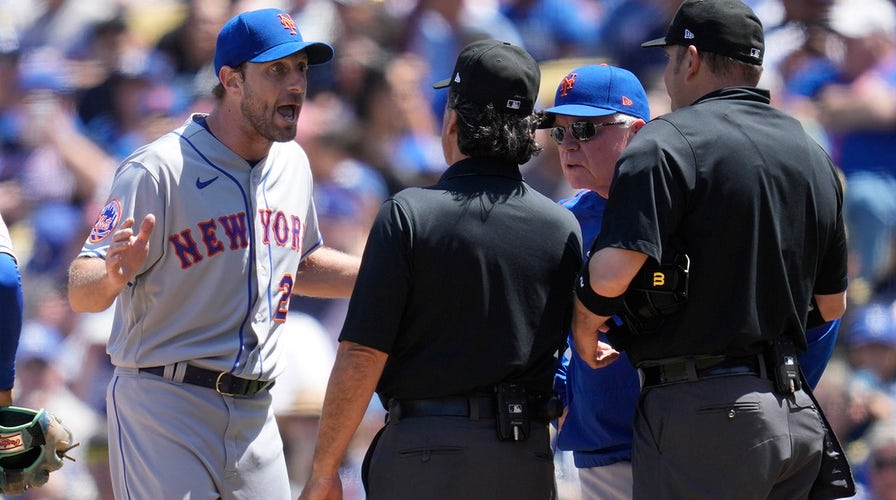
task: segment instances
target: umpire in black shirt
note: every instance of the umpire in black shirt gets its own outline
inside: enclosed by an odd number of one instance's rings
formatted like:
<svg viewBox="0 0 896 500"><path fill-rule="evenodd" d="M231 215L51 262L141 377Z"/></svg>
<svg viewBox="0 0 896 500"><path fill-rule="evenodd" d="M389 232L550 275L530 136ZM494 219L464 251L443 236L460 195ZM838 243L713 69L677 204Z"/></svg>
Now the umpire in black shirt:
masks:
<svg viewBox="0 0 896 500"><path fill-rule="evenodd" d="M642 391L634 422L633 473L635 498L807 499L821 467L824 436L819 412L800 380L795 354L806 347L805 326L840 317L845 311L847 278L842 189L829 156L805 132L798 121L771 106L769 92L755 87L761 74L764 46L762 25L753 12L739 0L686 0L679 8L664 38L645 43L645 47L661 46L669 56L663 79L674 111L645 124L618 161L602 223L590 260L577 284L573 330L577 352L594 368L612 359L597 342L596 332L607 328L606 320L629 306L629 285L644 263L652 265L679 251L688 256L687 302L650 333L628 333L626 351L642 375Z"/></svg>
<svg viewBox="0 0 896 500"><path fill-rule="evenodd" d="M434 187L404 189L384 203L370 232L327 391L311 477L301 498L338 498L338 469L347 446L375 390L389 417L368 451L364 475L368 499L554 499L556 494L549 426L553 375L571 314L573 284L582 259L580 229L573 215L525 183L518 167L540 151L534 133L544 113L533 112L541 75L536 62L523 49L498 40L473 41L460 52L452 76L434 87L449 89L441 137L448 168Z"/></svg>

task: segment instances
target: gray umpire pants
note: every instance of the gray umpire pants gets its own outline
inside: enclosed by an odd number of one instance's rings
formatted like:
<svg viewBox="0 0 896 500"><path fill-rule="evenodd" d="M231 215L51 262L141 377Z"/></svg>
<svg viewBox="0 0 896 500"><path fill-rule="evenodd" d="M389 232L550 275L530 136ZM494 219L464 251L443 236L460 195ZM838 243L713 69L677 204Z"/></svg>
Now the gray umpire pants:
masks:
<svg viewBox="0 0 896 500"><path fill-rule="evenodd" d="M529 438L518 443L498 440L494 419L472 420L466 417L427 416L407 418L389 422L373 445L367 476L368 500L452 500L503 499L526 500L554 500L556 496L553 456L548 425L533 421Z"/></svg>
<svg viewBox="0 0 896 500"><path fill-rule="evenodd" d="M734 375L648 388L642 391L634 422L633 461L634 498L638 500L677 499L806 499L819 470L823 445L822 423L809 395L802 391L787 395L775 393L773 381L753 375Z"/></svg>

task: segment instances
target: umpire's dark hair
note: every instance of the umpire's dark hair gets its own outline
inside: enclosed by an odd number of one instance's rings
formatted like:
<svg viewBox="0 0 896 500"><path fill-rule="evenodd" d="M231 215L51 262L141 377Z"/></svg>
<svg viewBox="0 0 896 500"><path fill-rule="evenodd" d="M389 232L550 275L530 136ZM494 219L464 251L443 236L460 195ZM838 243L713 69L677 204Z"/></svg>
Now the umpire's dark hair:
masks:
<svg viewBox="0 0 896 500"><path fill-rule="evenodd" d="M524 164L544 149L535 141L535 130L544 118L543 111L523 116L515 114L497 112L492 104L484 106L464 99L454 91L449 91L447 108L455 110L458 116L458 146L461 153L474 158L491 158L513 162L518 165Z"/></svg>
<svg viewBox="0 0 896 500"><path fill-rule="evenodd" d="M728 56L706 51L704 51L699 53L711 72L717 75L736 79L744 85L753 86L757 85L761 77L763 70L763 66L749 63ZM678 45L676 59L676 61L679 65L687 53L687 48Z"/></svg>
<svg viewBox="0 0 896 500"><path fill-rule="evenodd" d="M730 57L710 52L703 52L703 56L709 69L716 74L731 76L737 78L751 86L756 86L760 80L763 70L763 66L749 63Z"/></svg>

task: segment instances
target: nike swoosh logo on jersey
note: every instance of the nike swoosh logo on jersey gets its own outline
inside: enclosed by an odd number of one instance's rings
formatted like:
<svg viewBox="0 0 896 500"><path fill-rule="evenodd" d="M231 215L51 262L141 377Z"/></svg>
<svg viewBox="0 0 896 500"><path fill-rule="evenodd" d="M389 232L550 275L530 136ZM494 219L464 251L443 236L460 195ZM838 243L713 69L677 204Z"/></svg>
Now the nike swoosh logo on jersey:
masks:
<svg viewBox="0 0 896 500"><path fill-rule="evenodd" d="M201 190L208 186L219 178L216 176L208 180L204 181L203 181L198 177L197 176L196 183L196 187Z"/></svg>

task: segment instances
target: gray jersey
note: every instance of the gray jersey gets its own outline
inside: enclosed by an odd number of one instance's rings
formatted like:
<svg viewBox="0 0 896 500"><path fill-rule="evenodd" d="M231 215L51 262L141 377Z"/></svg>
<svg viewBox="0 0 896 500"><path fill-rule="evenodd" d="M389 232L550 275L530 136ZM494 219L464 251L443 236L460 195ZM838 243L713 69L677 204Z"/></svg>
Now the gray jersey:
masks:
<svg viewBox="0 0 896 500"><path fill-rule="evenodd" d="M0 253L6 253L13 256L15 259L15 255L13 251L12 242L9 232L4 220L2 219L2 215L0 215Z"/></svg>
<svg viewBox="0 0 896 500"><path fill-rule="evenodd" d="M146 213L156 214L156 225L150 239L149 255L142 269L118 297L108 351L115 366L133 368L167 365L187 361L201 367L230 372L246 378L274 379L281 370L275 347L285 318L300 261L322 243L312 196L312 178L306 154L296 142L274 143L267 157L253 167L219 141L192 116L184 126L135 151L117 170L108 200L82 250L80 255L104 257L113 234L125 218L134 217L137 229Z"/></svg>

